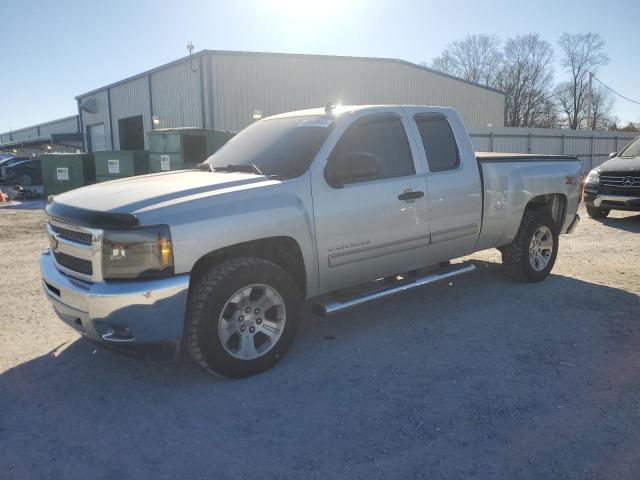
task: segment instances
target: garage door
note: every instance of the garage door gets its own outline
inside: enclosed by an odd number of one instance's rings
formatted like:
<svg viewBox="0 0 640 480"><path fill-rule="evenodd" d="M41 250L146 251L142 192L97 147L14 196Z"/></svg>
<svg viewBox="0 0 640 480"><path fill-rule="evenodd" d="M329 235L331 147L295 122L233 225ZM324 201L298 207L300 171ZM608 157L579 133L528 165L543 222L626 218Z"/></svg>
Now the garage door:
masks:
<svg viewBox="0 0 640 480"><path fill-rule="evenodd" d="M95 124L87 126L88 147L90 152L103 151L107 150L106 145L105 128L104 123Z"/></svg>

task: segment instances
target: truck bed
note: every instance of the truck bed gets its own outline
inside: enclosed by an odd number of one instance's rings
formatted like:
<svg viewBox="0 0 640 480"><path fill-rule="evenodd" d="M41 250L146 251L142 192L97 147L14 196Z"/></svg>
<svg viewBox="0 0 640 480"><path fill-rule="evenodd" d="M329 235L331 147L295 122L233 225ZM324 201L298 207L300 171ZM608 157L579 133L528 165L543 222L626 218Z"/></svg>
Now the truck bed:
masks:
<svg viewBox="0 0 640 480"><path fill-rule="evenodd" d="M486 162L532 162L555 161L575 161L579 159L576 156L564 155L538 154L511 153L491 152L475 152L477 161Z"/></svg>
<svg viewBox="0 0 640 480"><path fill-rule="evenodd" d="M579 180L582 169L581 161L576 156L486 152L475 152L482 186L483 200L482 226L476 250L510 244L518 231L525 207L532 198L551 194L563 196L566 200L564 207L564 217L559 220L563 233L572 221L579 202Z"/></svg>

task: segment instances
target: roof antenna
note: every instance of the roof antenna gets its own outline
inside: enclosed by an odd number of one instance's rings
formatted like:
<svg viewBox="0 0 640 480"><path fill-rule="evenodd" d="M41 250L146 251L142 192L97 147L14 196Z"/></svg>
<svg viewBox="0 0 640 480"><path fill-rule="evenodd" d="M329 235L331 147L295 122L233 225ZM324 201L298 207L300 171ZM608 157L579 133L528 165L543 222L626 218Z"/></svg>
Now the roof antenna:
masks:
<svg viewBox="0 0 640 480"><path fill-rule="evenodd" d="M190 62L190 67L192 71L192 72L196 73L197 71L193 66L193 60L192 53L195 47L194 48L194 44L191 40L187 43L186 48L187 48L189 52Z"/></svg>
<svg viewBox="0 0 640 480"><path fill-rule="evenodd" d="M333 110L335 109L336 105L334 101L331 100L327 101L327 102L325 106L325 114L329 116L333 114Z"/></svg>

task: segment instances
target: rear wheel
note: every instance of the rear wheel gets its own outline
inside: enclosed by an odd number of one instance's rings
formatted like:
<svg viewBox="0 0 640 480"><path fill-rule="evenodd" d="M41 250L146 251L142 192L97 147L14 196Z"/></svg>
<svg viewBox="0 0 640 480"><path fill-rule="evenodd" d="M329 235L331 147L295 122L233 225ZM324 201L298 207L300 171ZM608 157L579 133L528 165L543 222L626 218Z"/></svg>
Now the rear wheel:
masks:
<svg viewBox="0 0 640 480"><path fill-rule="evenodd" d="M549 275L555 263L558 248L559 240L555 224L548 214L530 210L525 212L519 230L512 244L502 248L502 260L508 274L521 281L536 282L543 280Z"/></svg>
<svg viewBox="0 0 640 480"><path fill-rule="evenodd" d="M586 206L587 212L590 217L594 219L600 219L605 218L609 215L610 211L609 209L605 209L599 208L598 207Z"/></svg>
<svg viewBox="0 0 640 480"><path fill-rule="evenodd" d="M211 372L230 377L244 377L259 373L272 367L286 354L293 342L299 324L301 301L296 284L286 272L274 263L262 259L249 257L229 260L214 267L197 281L190 296L188 308L185 340L189 351L198 364Z"/></svg>

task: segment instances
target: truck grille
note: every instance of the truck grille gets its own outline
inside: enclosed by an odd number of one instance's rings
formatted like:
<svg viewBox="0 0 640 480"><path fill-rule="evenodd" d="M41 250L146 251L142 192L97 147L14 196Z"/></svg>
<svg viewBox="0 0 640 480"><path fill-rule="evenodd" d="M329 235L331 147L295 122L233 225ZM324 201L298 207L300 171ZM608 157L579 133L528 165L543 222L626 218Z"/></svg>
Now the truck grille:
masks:
<svg viewBox="0 0 640 480"><path fill-rule="evenodd" d="M101 253L103 230L95 229L63 222L51 218L47 227L51 250L58 268L66 274L73 276L85 281L94 282L102 281Z"/></svg>
<svg viewBox="0 0 640 480"><path fill-rule="evenodd" d="M601 191L602 194L628 195L640 195L640 176L639 176L633 174L621 172L622 173L613 173L605 175L601 175L600 179Z"/></svg>
<svg viewBox="0 0 640 480"><path fill-rule="evenodd" d="M70 240L89 245L92 243L92 234L87 232L81 232L64 228L54 224L51 224L51 229L62 237Z"/></svg>
<svg viewBox="0 0 640 480"><path fill-rule="evenodd" d="M93 273L92 261L79 258L60 252L53 252L57 263L64 267L82 274L87 275L92 275Z"/></svg>

